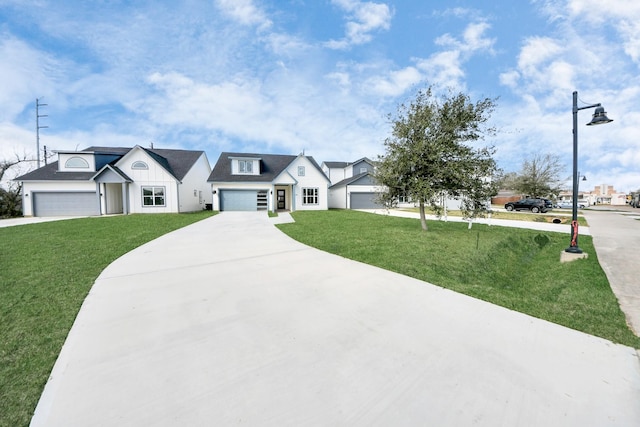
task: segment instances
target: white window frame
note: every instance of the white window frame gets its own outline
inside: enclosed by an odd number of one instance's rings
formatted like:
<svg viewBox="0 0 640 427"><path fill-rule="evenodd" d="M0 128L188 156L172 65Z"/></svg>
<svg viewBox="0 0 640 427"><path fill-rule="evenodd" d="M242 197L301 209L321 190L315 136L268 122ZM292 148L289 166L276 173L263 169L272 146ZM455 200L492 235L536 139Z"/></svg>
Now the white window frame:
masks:
<svg viewBox="0 0 640 427"><path fill-rule="evenodd" d="M145 162L141 161L134 161L131 166L131 169L136 170L148 170L148 166Z"/></svg>
<svg viewBox="0 0 640 427"><path fill-rule="evenodd" d="M166 186L141 186L142 202L142 207L166 207ZM145 195L145 190L151 190L151 195ZM144 199L147 199L150 198L151 204L146 204ZM157 199L161 199L162 204L156 203Z"/></svg>
<svg viewBox="0 0 640 427"><path fill-rule="evenodd" d="M318 205L319 203L319 188L302 188L302 204L305 205Z"/></svg>
<svg viewBox="0 0 640 427"><path fill-rule="evenodd" d="M305 166L298 166L298 176L305 176Z"/></svg>
<svg viewBox="0 0 640 427"><path fill-rule="evenodd" d="M238 160L238 170L240 174L253 174L253 161L251 160Z"/></svg>
<svg viewBox="0 0 640 427"><path fill-rule="evenodd" d="M78 156L74 156L66 160L65 164L65 168L74 169L89 169L89 164L86 159L83 158Z"/></svg>

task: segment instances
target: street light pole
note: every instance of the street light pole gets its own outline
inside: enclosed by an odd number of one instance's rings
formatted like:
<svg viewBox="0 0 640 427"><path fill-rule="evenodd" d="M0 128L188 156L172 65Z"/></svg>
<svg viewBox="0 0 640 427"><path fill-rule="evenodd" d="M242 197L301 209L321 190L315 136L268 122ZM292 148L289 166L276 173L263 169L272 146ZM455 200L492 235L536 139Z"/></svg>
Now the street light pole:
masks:
<svg viewBox="0 0 640 427"><path fill-rule="evenodd" d="M564 251L567 252L579 254L583 252L578 245L578 216L577 212L578 208L578 154L578 134L577 119L578 111L591 108L596 108L591 121L587 125L589 126L609 123L613 121L606 116L606 112L600 103L588 105L582 107L578 107L578 91L573 91L573 107L572 111L573 115L573 185L572 208L571 239L570 246Z"/></svg>

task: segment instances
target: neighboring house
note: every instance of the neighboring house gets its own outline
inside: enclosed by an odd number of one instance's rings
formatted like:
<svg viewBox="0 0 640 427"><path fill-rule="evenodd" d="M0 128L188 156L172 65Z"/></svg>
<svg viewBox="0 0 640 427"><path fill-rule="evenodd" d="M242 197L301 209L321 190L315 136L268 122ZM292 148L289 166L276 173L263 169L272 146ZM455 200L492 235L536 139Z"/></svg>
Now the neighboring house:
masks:
<svg viewBox="0 0 640 427"><path fill-rule="evenodd" d="M373 162L367 158L363 158L354 162L323 162L322 169L331 182L329 189L329 208L352 209L379 209L383 207L377 200L378 194L383 191L381 186L377 185L373 177L375 166Z"/></svg>
<svg viewBox="0 0 640 427"><path fill-rule="evenodd" d="M132 148L116 147L90 147L81 151L57 151L58 160L15 179L23 184L23 216L92 216L110 214L149 213L172 213L197 211L205 208L205 197L211 197L206 180L211 168L205 153L200 151L165 149L149 149L136 146Z"/></svg>
<svg viewBox="0 0 640 427"><path fill-rule="evenodd" d="M329 180L313 158L308 156L238 153L222 152L208 179L213 197L213 209L222 211L289 210L328 210L328 192Z"/></svg>

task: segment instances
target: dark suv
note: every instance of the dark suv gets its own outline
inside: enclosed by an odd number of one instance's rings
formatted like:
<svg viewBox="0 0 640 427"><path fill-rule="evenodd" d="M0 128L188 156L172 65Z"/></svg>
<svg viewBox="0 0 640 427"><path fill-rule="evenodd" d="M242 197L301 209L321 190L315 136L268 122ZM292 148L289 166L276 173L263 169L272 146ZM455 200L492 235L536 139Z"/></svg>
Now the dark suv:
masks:
<svg viewBox="0 0 640 427"><path fill-rule="evenodd" d="M542 212L543 213L548 211L545 201L542 199L537 199L527 198L529 199L524 199L513 202L509 202L505 204L505 208L507 211L520 210L529 210L534 213Z"/></svg>
<svg viewBox="0 0 640 427"><path fill-rule="evenodd" d="M548 199L541 198L540 200L544 201L545 205L547 209L548 210L552 210L553 206L554 205L552 201Z"/></svg>

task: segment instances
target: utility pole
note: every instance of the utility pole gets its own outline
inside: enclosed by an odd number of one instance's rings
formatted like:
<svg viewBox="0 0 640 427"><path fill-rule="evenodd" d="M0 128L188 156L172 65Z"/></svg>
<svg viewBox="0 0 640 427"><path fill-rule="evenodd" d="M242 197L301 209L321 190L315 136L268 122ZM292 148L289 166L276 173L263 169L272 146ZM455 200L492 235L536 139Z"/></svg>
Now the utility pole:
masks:
<svg viewBox="0 0 640 427"><path fill-rule="evenodd" d="M48 128L48 126L41 126L39 121L41 117L48 117L48 115L39 115L39 108L43 106L47 106L49 104L42 104L38 98L36 98L36 121L37 151L37 168L41 167L40 166L40 129L44 128Z"/></svg>

